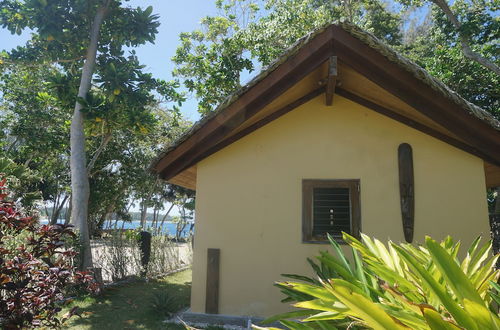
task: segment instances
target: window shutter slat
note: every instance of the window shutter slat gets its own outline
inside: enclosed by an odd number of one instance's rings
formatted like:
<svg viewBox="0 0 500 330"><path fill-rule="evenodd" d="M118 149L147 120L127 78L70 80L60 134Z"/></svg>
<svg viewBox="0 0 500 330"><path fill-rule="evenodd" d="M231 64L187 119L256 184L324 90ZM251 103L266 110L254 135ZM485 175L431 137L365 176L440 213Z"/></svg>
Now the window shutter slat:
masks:
<svg viewBox="0 0 500 330"><path fill-rule="evenodd" d="M312 232L313 236L326 236L327 233L334 236L340 236L342 231L349 233L351 232L350 223L351 213L350 196L350 192L349 188L339 187L315 187L313 190L313 225Z"/></svg>

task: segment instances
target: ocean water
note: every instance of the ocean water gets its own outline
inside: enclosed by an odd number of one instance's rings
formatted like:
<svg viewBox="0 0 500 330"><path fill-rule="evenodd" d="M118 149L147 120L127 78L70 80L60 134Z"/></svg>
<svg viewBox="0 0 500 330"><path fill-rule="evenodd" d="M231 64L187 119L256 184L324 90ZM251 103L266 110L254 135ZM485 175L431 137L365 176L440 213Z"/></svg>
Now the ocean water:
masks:
<svg viewBox="0 0 500 330"><path fill-rule="evenodd" d="M175 223L165 221L161 229L161 232L166 234L170 236L175 236L176 232L176 228L177 224ZM116 229L121 229L123 224L123 229L133 229L140 228L140 221L134 221L128 222L118 221L116 224ZM183 232L181 233L181 237L187 237L190 233L191 224L189 222L185 228ZM108 228L109 224L108 222L105 223L103 229L115 229L115 222L113 220L110 228ZM148 221L146 224L146 228L152 227L153 223ZM47 224L49 220L40 220L40 224ZM57 223L64 223L64 219L59 219ZM193 233L194 231L194 225L193 227Z"/></svg>

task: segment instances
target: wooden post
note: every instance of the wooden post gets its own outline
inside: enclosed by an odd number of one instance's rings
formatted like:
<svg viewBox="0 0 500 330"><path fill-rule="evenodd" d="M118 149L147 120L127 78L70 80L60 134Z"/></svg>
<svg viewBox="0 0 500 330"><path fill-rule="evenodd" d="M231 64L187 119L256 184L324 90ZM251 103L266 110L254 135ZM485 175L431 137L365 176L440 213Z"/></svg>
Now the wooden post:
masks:
<svg viewBox="0 0 500 330"><path fill-rule="evenodd" d="M326 93L326 105L330 107L333 103L333 96L334 96L337 77L337 56L331 56L329 62L329 68L325 95Z"/></svg>
<svg viewBox="0 0 500 330"><path fill-rule="evenodd" d="M402 218L405 240L409 243L413 242L414 226L414 181L413 164L412 149L410 145L406 143L404 143L399 146L398 151L399 175L400 197L400 201Z"/></svg>
<svg viewBox="0 0 500 330"><path fill-rule="evenodd" d="M206 293L206 301L205 312L208 314L219 314L219 276L220 254L220 249L209 248L207 251L207 270Z"/></svg>

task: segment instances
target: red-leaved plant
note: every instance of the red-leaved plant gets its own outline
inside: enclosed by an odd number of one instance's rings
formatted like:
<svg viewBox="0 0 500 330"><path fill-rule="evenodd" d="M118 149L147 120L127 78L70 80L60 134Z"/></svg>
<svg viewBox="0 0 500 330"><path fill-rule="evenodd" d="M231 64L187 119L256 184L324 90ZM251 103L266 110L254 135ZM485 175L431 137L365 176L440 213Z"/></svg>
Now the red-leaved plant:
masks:
<svg viewBox="0 0 500 330"><path fill-rule="evenodd" d="M24 215L15 203L7 201L6 179L0 181L0 324L5 329L17 329L44 326L55 328L60 326L69 318L77 313L76 308L72 310L64 316L60 316L61 308L67 301L64 296L65 291L70 287L77 285L82 286L90 292L95 293L100 289L89 272L79 272L74 265L74 260L77 253L67 244L68 240L74 238L75 234L69 225L39 225L36 219Z"/></svg>

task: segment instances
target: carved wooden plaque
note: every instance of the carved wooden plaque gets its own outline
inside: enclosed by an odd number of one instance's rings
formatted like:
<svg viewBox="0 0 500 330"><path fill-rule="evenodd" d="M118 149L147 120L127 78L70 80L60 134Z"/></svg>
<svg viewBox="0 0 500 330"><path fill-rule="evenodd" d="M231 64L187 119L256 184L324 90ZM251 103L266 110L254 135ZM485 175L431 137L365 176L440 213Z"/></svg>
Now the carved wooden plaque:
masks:
<svg viewBox="0 0 500 330"><path fill-rule="evenodd" d="M404 143L399 146L398 151L399 175L400 199L400 203L405 240L410 243L413 241L414 227L414 207L415 203L414 198L414 181L413 162L412 149L410 145L406 143Z"/></svg>

